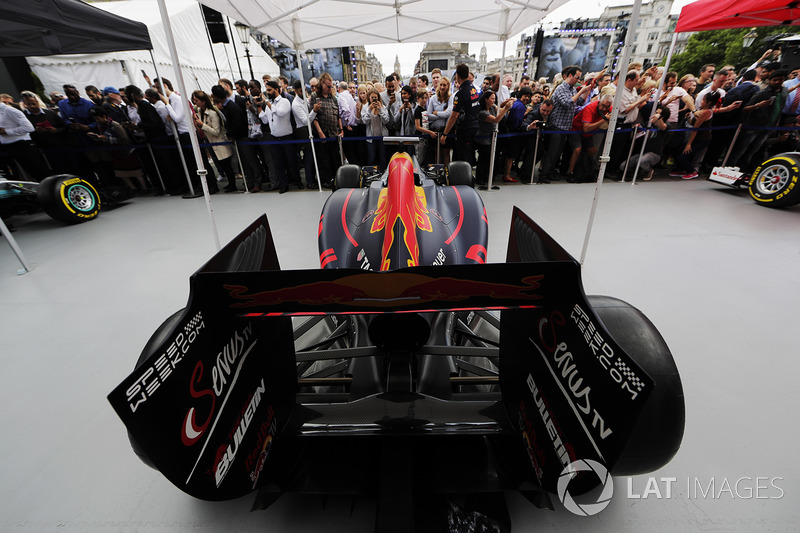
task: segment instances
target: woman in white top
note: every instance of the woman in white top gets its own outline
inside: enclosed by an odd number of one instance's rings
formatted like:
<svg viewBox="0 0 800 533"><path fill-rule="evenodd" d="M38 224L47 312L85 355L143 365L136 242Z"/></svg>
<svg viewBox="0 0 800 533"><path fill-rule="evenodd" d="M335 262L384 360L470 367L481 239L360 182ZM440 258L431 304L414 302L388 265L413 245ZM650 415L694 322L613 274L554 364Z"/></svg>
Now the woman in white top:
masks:
<svg viewBox="0 0 800 533"><path fill-rule="evenodd" d="M430 122L429 129L438 132L442 132L452 112L454 94L450 92L450 80L446 77L440 78L434 95L429 99L428 106L428 113ZM449 154L452 146L445 144L444 149L440 151L443 155L443 161L445 165L449 163ZM450 143L452 139L448 138L445 142Z"/></svg>
<svg viewBox="0 0 800 533"><path fill-rule="evenodd" d="M222 114L212 102L208 94L200 90L192 92L192 101L195 111L194 122L197 129L201 131L209 143L228 143L226 144L215 144L212 148L219 172L231 183L234 183L235 175L232 164L233 158L233 149L226 136ZM209 180L209 188L213 190L217 188L215 183Z"/></svg>
<svg viewBox="0 0 800 533"><path fill-rule="evenodd" d="M387 124L389 123L389 116L387 108L383 105L378 91L374 89L367 94L368 105L362 106L361 117L362 122L366 125L366 137L381 137L378 139L367 139L367 149L369 165L376 165L382 169L385 167L385 160L384 147L382 138L388 134Z"/></svg>
<svg viewBox="0 0 800 533"><path fill-rule="evenodd" d="M366 84L360 84L357 89L356 102L356 125L354 128L354 137L366 137L366 126L362 119L362 112L365 107L368 107L367 95L368 91ZM358 160L363 162L367 160L367 144L362 142L358 142L357 145Z"/></svg>

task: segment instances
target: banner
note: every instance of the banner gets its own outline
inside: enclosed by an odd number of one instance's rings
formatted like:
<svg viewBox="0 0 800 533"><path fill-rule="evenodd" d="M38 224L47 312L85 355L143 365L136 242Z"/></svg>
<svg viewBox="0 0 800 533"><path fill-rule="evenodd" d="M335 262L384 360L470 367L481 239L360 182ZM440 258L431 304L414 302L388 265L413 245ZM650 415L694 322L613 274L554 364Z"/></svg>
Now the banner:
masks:
<svg viewBox="0 0 800 533"><path fill-rule="evenodd" d="M344 80L342 57L342 48L334 48L314 49L313 62L309 64L307 52L301 51L300 55L306 86L312 77L319 77L323 72L327 72L334 80ZM287 47L275 48L274 58L280 69L280 73L288 78L290 85L300 77L295 50Z"/></svg>
<svg viewBox="0 0 800 533"><path fill-rule="evenodd" d="M535 79L545 77L549 83L553 82L555 75L560 73L566 67L572 65L579 65L583 73L598 72L608 65L607 60L608 51L611 41L611 34L607 33L589 34L563 36L550 36L544 38L540 52Z"/></svg>

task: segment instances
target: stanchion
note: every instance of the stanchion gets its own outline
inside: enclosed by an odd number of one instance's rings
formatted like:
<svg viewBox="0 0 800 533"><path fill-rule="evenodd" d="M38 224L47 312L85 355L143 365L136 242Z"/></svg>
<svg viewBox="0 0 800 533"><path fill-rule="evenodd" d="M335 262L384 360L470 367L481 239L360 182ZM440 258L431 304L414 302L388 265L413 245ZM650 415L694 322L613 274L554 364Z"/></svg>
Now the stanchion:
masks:
<svg viewBox="0 0 800 533"><path fill-rule="evenodd" d="M346 160L343 149L343 139L342 135L337 135L338 146L340 155L341 163L341 164L345 166Z"/></svg>
<svg viewBox="0 0 800 533"><path fill-rule="evenodd" d="M728 149L724 159L721 166L726 166L726 164L737 141L739 135L743 126L742 124L739 124L736 131L731 143Z"/></svg>
<svg viewBox="0 0 800 533"><path fill-rule="evenodd" d="M166 193L166 188L161 174L160 169L158 162L155 157L151 144L148 141L147 146L150 154L154 165L156 169L157 176L158 176L161 187L162 192Z"/></svg>
<svg viewBox="0 0 800 533"><path fill-rule="evenodd" d="M234 146L239 164L245 189L245 194L249 194L250 188L247 182L246 177L243 166L243 164L238 146L238 141L233 141ZM235 175L234 178L234 182L233 184L235 188Z"/></svg>
<svg viewBox="0 0 800 533"><path fill-rule="evenodd" d="M491 146L489 166L489 170L487 190L493 190L493 179L495 156L497 133L496 128L492 133Z"/></svg>
<svg viewBox="0 0 800 533"><path fill-rule="evenodd" d="M536 170L538 155L538 149L540 140L541 130L537 128L536 131L536 137L535 141L533 161L532 165L531 178L531 184L536 183Z"/></svg>
<svg viewBox="0 0 800 533"><path fill-rule="evenodd" d="M0 217L0 233L5 237L23 268L17 271L18 275L21 275L29 272L32 270L28 264L25 257L14 238L2 219Z"/></svg>
<svg viewBox="0 0 800 533"><path fill-rule="evenodd" d="M625 164L625 166L622 177L621 182L625 182L625 178L627 173L628 168L630 159L632 155L633 149L635 142L637 133L638 133L639 124L637 123L634 127L629 150Z"/></svg>
<svg viewBox="0 0 800 533"><path fill-rule="evenodd" d="M440 155L440 151L441 145L440 140L441 132L436 132L436 160L437 164L440 164L441 160Z"/></svg>
<svg viewBox="0 0 800 533"><path fill-rule="evenodd" d="M645 149L648 138L651 130L647 129L643 138L642 144L635 168L634 176L632 178L631 184L635 184L640 166L641 161L644 154ZM632 145L635 144L635 136ZM652 127L652 124L649 125Z"/></svg>

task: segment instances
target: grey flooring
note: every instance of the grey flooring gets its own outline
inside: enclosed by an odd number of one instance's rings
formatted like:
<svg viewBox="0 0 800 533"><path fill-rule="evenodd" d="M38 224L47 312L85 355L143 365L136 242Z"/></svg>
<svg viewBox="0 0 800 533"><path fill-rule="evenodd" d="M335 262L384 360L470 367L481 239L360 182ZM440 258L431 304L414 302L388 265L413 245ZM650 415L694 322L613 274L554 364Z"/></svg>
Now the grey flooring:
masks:
<svg viewBox="0 0 800 533"><path fill-rule="evenodd" d="M777 211L755 205L748 196L702 180L684 181L662 177L635 185L604 182L583 273L586 293L617 296L642 309L661 331L677 361L686 395L686 431L680 453L649 482L649 476L615 478L614 498L604 511L590 518L576 517L558 505L555 512L537 510L515 493L508 496L515 532L585 527L598 531L797 531L800 505L800 469L797 452L800 361L795 335L800 324L800 207ZM203 200L144 197L104 213L96 220L79 226L62 226L42 214L14 218L16 239L35 269L18 277L19 265L5 240L0 238L0 458L0 530L190 531L372 531L373 507L360 503L350 516L350 499L332 498L324 508L316 497L284 496L268 511L250 513L251 497L223 503L202 502L185 495L155 471L143 465L131 451L124 428L104 397L128 374L147 338L166 317L186 303L189 276L215 252L209 218ZM293 191L287 194L214 195L213 210L223 244L264 211L269 216L282 268L318 268L316 240L319 212L328 193ZM555 183L547 185L506 185L499 192L482 193L490 221L489 261L503 261L512 205L518 205L576 257L580 256L595 185Z"/></svg>

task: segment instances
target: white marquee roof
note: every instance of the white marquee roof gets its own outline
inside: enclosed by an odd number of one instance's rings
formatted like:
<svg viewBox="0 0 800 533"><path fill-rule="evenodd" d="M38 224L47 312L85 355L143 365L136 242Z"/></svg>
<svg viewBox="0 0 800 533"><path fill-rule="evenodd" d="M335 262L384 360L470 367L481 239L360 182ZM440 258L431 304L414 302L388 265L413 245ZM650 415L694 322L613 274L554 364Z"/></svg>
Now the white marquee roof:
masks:
<svg viewBox="0 0 800 533"><path fill-rule="evenodd" d="M296 48L314 48L357 45L438 41L501 41L525 30L568 0L199 0L204 4Z"/></svg>

